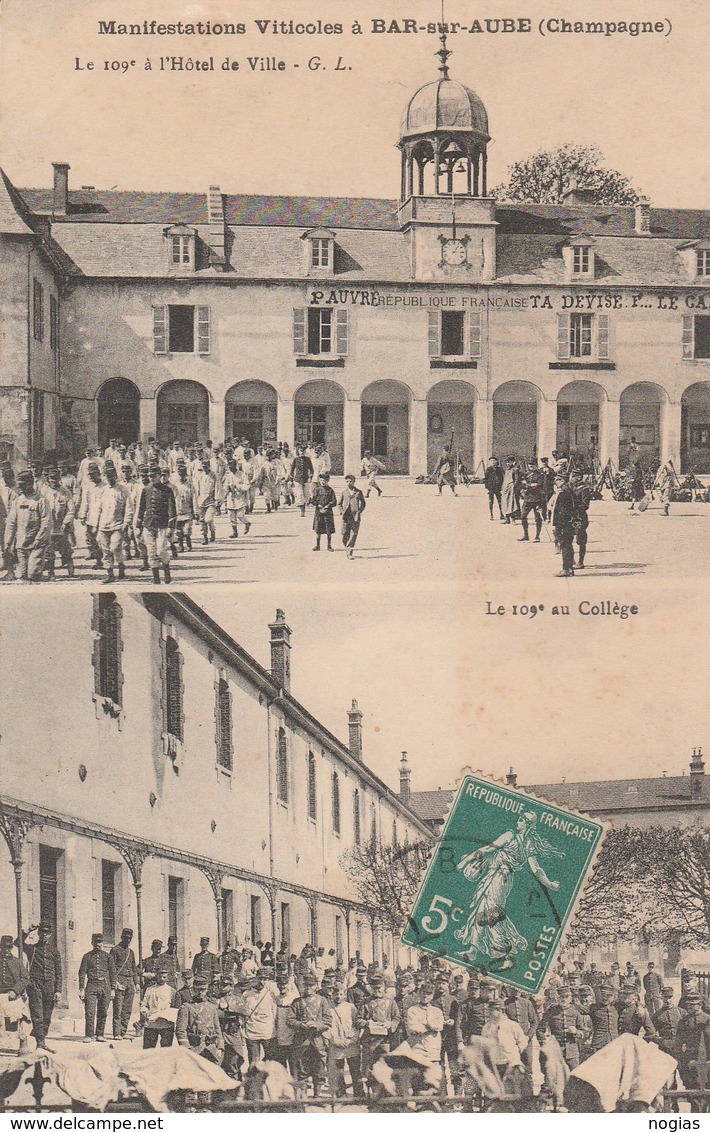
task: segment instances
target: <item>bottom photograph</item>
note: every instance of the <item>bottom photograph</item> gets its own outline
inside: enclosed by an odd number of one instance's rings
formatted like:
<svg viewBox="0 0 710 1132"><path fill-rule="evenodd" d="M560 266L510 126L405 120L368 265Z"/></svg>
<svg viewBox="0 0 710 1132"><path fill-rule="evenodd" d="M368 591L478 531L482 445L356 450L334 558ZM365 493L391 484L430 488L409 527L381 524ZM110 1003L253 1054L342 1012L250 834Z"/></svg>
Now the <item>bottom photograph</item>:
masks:
<svg viewBox="0 0 710 1132"><path fill-rule="evenodd" d="M566 731L556 725L548 697L568 665L564 650L526 676L517 703L530 743L523 747L507 719L517 697L493 670L496 656L515 664L503 638L473 637L454 600L435 593L384 601L362 595L356 620L337 595L230 598L206 589L193 596L171 591L9 595L3 607L0 664L0 1096L5 1112L704 1112L710 1110L710 788L701 746L669 752L650 717L640 724L636 750L628 740L634 695L610 711L606 736L582 727L595 702L595 686L579 690ZM644 704L666 701L667 671L635 640ZM680 742L707 717L707 704L691 686ZM543 713L535 723L527 707L539 696ZM626 731L613 730L618 710L625 712ZM608 771L637 771L622 780Z"/></svg>

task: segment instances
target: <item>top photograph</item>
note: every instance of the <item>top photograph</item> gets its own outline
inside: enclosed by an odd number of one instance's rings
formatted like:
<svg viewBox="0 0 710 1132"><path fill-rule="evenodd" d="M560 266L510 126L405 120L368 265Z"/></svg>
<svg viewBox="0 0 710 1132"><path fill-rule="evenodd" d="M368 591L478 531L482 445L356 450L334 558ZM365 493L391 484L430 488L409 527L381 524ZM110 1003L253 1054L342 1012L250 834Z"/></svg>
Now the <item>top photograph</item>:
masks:
<svg viewBox="0 0 710 1132"><path fill-rule="evenodd" d="M41 3L45 36L30 32L25 63L44 64L59 82L55 115L14 63L3 83L3 133L9 141L0 182L0 523L4 582L171 584L274 581L391 583L496 578L704 576L710 569L710 219L699 149L680 107L703 102L697 27L688 5L677 5L675 28L662 16L632 25L546 19L461 20L452 9L443 21L418 2L419 19L382 18L366 3L358 20L298 24L250 19L239 25L205 20L192 38L150 20L100 20L93 4L76 4L63 23ZM6 17L6 55L20 14L15 3Z"/></svg>

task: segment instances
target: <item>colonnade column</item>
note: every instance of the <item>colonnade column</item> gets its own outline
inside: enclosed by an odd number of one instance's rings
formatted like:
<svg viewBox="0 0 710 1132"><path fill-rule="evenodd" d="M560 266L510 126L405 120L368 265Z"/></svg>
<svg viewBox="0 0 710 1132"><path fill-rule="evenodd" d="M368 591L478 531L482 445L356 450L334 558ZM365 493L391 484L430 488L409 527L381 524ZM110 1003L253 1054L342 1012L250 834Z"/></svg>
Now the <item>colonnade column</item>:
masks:
<svg viewBox="0 0 710 1132"><path fill-rule="evenodd" d="M660 436L661 461L664 463L669 460L673 461L676 471L680 471L681 424L682 414L682 403L669 401L661 405Z"/></svg>
<svg viewBox="0 0 710 1132"><path fill-rule="evenodd" d="M214 401L210 398L209 403L209 436L214 444L223 444L226 437L226 405L224 400L218 401Z"/></svg>
<svg viewBox="0 0 710 1132"><path fill-rule="evenodd" d="M344 473L358 475L361 460L361 401L346 399L344 403Z"/></svg>
<svg viewBox="0 0 710 1132"><path fill-rule="evenodd" d="M426 400L412 399L410 406L410 434L409 457L409 474L413 476L426 475L427 471L428 404Z"/></svg>
<svg viewBox="0 0 710 1132"><path fill-rule="evenodd" d="M537 452L538 458L549 455L557 446L557 399L548 400L541 396L538 407Z"/></svg>
<svg viewBox="0 0 710 1132"><path fill-rule="evenodd" d="M293 399L283 399L279 398L277 402L277 440L287 442L292 448L295 440L295 404Z"/></svg>
<svg viewBox="0 0 710 1132"><path fill-rule="evenodd" d="M142 441L146 441L150 437L155 437L157 433L157 397L142 397L140 400L140 437Z"/></svg>
<svg viewBox="0 0 710 1132"><path fill-rule="evenodd" d="M485 467L492 450L493 401L489 399L476 400L473 410L474 420L473 474L477 475L481 466Z"/></svg>
<svg viewBox="0 0 710 1132"><path fill-rule="evenodd" d="M602 399L599 406L599 458L603 468L610 459L614 466L618 468L619 460L620 422L620 402L616 400L610 400Z"/></svg>

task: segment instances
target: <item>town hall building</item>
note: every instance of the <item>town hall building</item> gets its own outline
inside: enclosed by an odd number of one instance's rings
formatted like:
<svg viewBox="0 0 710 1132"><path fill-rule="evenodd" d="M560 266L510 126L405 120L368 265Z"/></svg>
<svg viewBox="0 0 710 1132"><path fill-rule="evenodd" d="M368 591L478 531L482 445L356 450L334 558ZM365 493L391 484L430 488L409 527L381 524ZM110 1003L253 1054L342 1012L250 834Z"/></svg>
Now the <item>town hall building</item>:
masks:
<svg viewBox="0 0 710 1132"><path fill-rule="evenodd" d="M497 201L489 195L489 122L480 97L450 74L445 45L437 78L418 89L405 107L400 126L398 200L237 195L213 184L203 193L117 191L71 185L69 163L55 162L52 188L17 188L6 172L0 176L0 220L3 347L0 374L0 456L19 466L56 449L77 457L87 444L105 446L111 437L205 442L246 437L253 446L282 440L327 444L336 474L357 469L363 448L380 457L391 474L417 475L429 472L451 436L466 465L477 470L491 454L530 457L574 451L617 468L636 458L674 460L680 469L710 473L710 211L596 204L572 181L558 206Z"/></svg>

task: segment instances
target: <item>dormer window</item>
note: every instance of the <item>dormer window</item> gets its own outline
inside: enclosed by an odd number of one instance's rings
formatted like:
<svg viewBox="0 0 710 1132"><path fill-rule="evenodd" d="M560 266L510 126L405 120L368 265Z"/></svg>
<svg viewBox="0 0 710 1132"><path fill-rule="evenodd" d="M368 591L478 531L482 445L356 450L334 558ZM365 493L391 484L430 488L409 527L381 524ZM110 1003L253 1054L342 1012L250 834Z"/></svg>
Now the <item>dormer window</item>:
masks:
<svg viewBox="0 0 710 1132"><path fill-rule="evenodd" d="M688 279L692 281L710 282L710 239L687 241L677 246L678 253L685 269Z"/></svg>
<svg viewBox="0 0 710 1132"><path fill-rule="evenodd" d="M582 278L587 279L594 278L595 272L595 258L593 242L589 237L580 236L570 241L563 249L563 254L567 275L572 279Z"/></svg>
<svg viewBox="0 0 710 1132"><path fill-rule="evenodd" d="M305 233L303 237L305 253L305 270L308 275L328 275L334 273L335 239L335 233L328 229L316 229Z"/></svg>
<svg viewBox="0 0 710 1132"><path fill-rule="evenodd" d="M696 273L698 277L705 278L710 278L710 249L701 248L696 251Z"/></svg>
<svg viewBox="0 0 710 1132"><path fill-rule="evenodd" d="M196 254L196 230L183 225L174 225L164 231L166 241L168 266L171 273L191 272L195 270Z"/></svg>

